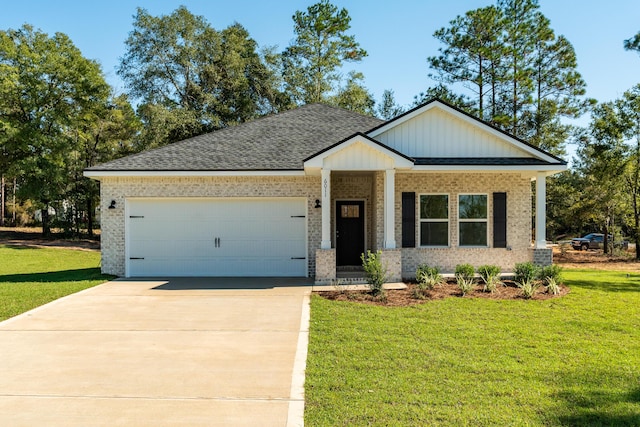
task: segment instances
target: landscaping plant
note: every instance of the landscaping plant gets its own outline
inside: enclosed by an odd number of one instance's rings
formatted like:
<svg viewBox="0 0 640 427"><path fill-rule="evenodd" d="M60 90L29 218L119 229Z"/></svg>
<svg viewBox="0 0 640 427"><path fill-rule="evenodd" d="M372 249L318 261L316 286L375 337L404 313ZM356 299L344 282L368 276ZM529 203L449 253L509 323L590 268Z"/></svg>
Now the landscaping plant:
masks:
<svg viewBox="0 0 640 427"><path fill-rule="evenodd" d="M382 265L381 256L382 252L379 250L376 252L372 252L368 250L366 255L363 253L361 257L363 268L367 277L367 282L373 295L378 296L383 294L383 284L385 283L387 276L387 269Z"/></svg>
<svg viewBox="0 0 640 427"><path fill-rule="evenodd" d="M556 279L552 277L548 277L546 280L546 292L553 295L558 295L560 292L560 288L559 284L556 280Z"/></svg>
<svg viewBox="0 0 640 427"><path fill-rule="evenodd" d="M430 290L434 288L434 287L443 283L443 278L440 274L438 267L431 267L425 264L421 264L416 271L416 276L418 287L424 290Z"/></svg>
<svg viewBox="0 0 640 427"><path fill-rule="evenodd" d="M517 286L521 289L523 297L526 299L530 299L534 296L536 291L540 285L538 281L532 280L522 280L524 281L517 282Z"/></svg>
<svg viewBox="0 0 640 427"><path fill-rule="evenodd" d="M477 270L484 284L483 290L486 292L490 292L492 293L496 291L498 285L501 284L500 278L501 268L495 265L481 265Z"/></svg>
<svg viewBox="0 0 640 427"><path fill-rule="evenodd" d="M538 269L537 278L547 285L549 284L549 280L552 279L557 283L562 283L562 267L556 264L552 264Z"/></svg>
<svg viewBox="0 0 640 427"><path fill-rule="evenodd" d="M456 278L461 277L467 280L474 280L475 275L475 271L474 267L470 264L458 264L455 268L455 274Z"/></svg>
<svg viewBox="0 0 640 427"><path fill-rule="evenodd" d="M538 276L538 272L539 268L531 262L525 262L521 263L516 263L514 271L515 275L515 279L516 283L520 283L533 282Z"/></svg>

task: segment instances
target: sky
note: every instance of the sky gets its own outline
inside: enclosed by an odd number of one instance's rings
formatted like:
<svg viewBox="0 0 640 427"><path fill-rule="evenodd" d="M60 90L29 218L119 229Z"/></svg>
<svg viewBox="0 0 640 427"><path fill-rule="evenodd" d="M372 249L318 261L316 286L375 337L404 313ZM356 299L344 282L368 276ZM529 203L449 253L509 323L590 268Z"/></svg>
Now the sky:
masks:
<svg viewBox="0 0 640 427"><path fill-rule="evenodd" d="M133 17L137 7L144 7L151 15L167 15L183 4L194 14L204 16L214 28L220 30L236 22L243 25L260 46L276 46L281 52L294 38L292 16L296 10L306 10L315 0L65 0L30 0L14 1L4 0L0 12L0 30L15 29L27 23L51 35L60 32L67 34L85 57L96 60L101 64L108 82L120 93L127 91L114 70L125 51L125 40L132 29ZM352 19L350 32L369 54L362 62L348 65L345 71L354 70L364 73L366 86L378 101L385 89L393 89L397 103L405 106L411 104L414 96L435 83L428 78L427 57L437 55L440 44L432 36L435 30L448 25L451 20L467 11L496 3L491 0L332 0L333 4L347 9ZM623 50L623 40L631 37L640 30L640 0L539 0L541 12L551 21L551 26L558 35L562 34L573 44L578 58L578 69L587 83L587 96L603 101L613 100L640 81L640 54Z"/></svg>

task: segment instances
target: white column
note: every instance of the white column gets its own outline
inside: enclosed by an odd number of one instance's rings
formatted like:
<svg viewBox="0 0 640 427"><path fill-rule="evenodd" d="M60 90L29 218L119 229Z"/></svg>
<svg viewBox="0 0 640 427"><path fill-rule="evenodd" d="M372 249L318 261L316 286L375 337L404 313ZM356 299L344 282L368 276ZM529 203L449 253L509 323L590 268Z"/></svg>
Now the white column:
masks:
<svg viewBox="0 0 640 427"><path fill-rule="evenodd" d="M385 171L384 194L384 249L396 249L395 232L395 169L390 169Z"/></svg>
<svg viewBox="0 0 640 427"><path fill-rule="evenodd" d="M542 249L546 248L546 174L538 171L536 179L536 215L535 238L535 249Z"/></svg>
<svg viewBox="0 0 640 427"><path fill-rule="evenodd" d="M321 169L321 189L322 193L321 200L321 213L322 217L321 240L321 249L331 249L331 232L330 228L331 206L331 169Z"/></svg>

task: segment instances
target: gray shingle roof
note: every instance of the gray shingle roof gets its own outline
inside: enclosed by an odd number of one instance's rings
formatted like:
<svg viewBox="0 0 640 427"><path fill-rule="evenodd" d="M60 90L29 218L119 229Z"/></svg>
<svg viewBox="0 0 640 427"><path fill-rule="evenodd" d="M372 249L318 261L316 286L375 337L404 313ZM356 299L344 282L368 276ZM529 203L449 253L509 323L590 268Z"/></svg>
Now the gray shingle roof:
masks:
<svg viewBox="0 0 640 427"><path fill-rule="evenodd" d="M303 170L303 160L324 149L358 132L364 132L379 125L384 122L376 118L364 116L353 112L321 104L310 104L299 108L195 137L159 148L136 154L88 168L87 171L214 171L237 170Z"/></svg>
<svg viewBox="0 0 640 427"><path fill-rule="evenodd" d="M414 158L415 165L430 165L461 166L524 166L531 165L535 166L544 165L549 165L550 163L544 160L533 158L515 157L493 158L483 157L485 158Z"/></svg>

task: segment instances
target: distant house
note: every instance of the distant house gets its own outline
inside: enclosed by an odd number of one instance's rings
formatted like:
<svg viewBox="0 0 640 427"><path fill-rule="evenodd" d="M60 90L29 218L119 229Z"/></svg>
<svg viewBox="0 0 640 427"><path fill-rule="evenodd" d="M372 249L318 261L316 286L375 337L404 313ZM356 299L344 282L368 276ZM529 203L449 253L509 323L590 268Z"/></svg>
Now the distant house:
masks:
<svg viewBox="0 0 640 427"><path fill-rule="evenodd" d="M85 175L101 181L102 217L102 272L128 277L145 276L310 276L322 283L334 279L337 272L360 264L360 254L368 250L381 250L392 280L414 276L416 267L423 262L451 272L458 263L495 264L510 270L516 262L531 261L546 265L552 262L551 250L545 247L545 177L566 170L566 162L438 100L432 100L388 122L326 105L313 104L105 163L85 170ZM531 243L532 217L531 180L536 180L535 243Z"/></svg>

